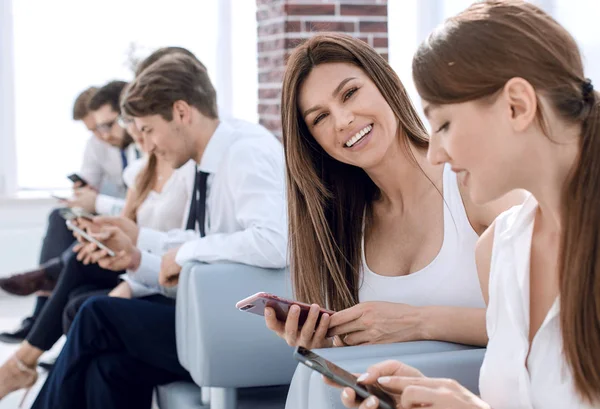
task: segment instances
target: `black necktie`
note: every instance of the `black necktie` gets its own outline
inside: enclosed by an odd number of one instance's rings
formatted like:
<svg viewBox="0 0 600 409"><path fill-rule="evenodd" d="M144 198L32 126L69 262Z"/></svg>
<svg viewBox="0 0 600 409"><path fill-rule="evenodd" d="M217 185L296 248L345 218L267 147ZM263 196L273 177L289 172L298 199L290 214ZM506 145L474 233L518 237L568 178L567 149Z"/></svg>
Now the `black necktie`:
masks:
<svg viewBox="0 0 600 409"><path fill-rule="evenodd" d="M123 171L128 165L128 161L127 157L126 152L125 150L120 150L122 163L123 167Z"/></svg>
<svg viewBox="0 0 600 409"><path fill-rule="evenodd" d="M195 230L196 224L198 222L201 237L205 236L206 199L208 173L201 171L197 171L195 178L195 190L191 202L189 215L186 228L188 230Z"/></svg>

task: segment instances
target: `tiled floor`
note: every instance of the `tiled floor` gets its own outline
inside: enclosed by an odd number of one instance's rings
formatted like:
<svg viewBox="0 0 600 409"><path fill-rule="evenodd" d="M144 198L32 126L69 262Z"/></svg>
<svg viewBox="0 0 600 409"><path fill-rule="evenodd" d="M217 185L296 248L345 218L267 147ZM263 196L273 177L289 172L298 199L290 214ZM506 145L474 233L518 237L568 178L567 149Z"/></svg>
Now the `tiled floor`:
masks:
<svg viewBox="0 0 600 409"><path fill-rule="evenodd" d="M34 297L21 298L17 297L10 297L0 292L0 332L16 328L23 317L30 313L34 302ZM23 396L23 390L9 395L4 399L0 401L0 409L16 409L18 406ZM9 345L0 343L0 363L5 362L14 352L19 345ZM40 379L29 395L23 406L25 408L29 408L44 381L45 377L42 373ZM46 355L56 356L57 352L62 344L60 341L56 348L55 348ZM43 356L42 359L47 358L47 356Z"/></svg>

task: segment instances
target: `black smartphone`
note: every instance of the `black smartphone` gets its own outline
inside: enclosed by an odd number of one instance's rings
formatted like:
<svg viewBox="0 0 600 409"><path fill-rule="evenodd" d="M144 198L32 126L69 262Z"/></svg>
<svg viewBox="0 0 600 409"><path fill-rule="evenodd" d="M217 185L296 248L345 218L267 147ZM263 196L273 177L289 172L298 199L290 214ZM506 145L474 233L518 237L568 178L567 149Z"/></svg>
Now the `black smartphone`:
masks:
<svg viewBox="0 0 600 409"><path fill-rule="evenodd" d="M68 179L75 183L79 182L80 183L80 187L83 187L88 185L87 181L75 173L74 173L67 176Z"/></svg>
<svg viewBox="0 0 600 409"><path fill-rule="evenodd" d="M362 385L357 382L357 377L315 353L302 347L297 347L294 353L294 357L300 362L312 369L320 373L329 379L342 386L349 387L355 391L358 399L363 400L373 395L379 399L379 408L384 409L394 409L395 405L394 400L377 385Z"/></svg>

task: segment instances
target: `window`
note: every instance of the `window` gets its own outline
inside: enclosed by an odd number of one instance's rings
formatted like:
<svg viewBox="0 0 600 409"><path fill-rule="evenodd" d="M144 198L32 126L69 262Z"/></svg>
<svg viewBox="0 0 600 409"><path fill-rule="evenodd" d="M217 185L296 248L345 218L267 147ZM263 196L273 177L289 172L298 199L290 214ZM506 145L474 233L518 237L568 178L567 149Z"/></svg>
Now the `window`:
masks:
<svg viewBox="0 0 600 409"><path fill-rule="evenodd" d="M133 76L130 58L141 59L158 47L175 45L191 49L206 66L219 94L225 95L220 88L228 85L231 91L230 106L219 107L235 117L257 121L257 88L256 59L256 39L255 2L244 0L203 1L181 0L154 3L143 0L88 2L73 0L62 2L59 9L55 3L39 0L30 0L25 2L13 1L14 49L15 129L17 185L21 189L48 189L69 187L70 183L64 176L79 169L86 140L90 137L84 126L71 120L72 105L79 92L91 85L100 86L114 79L131 80ZM231 63L232 69L219 70L223 63ZM227 45L220 40L224 33L229 35ZM225 27L219 27L219 21L232 22ZM227 52L230 58L222 58Z"/></svg>
<svg viewBox="0 0 600 409"><path fill-rule="evenodd" d="M389 35L390 63L402 80L416 106L420 108L420 99L412 81L412 58L418 46L435 27L445 19L460 12L472 4L474 0L403 0L403 1L388 1L388 23ZM582 52L585 65L585 73L594 83L596 91L600 89L600 37L597 30L593 30L600 15L600 2L593 0L534 0L533 2L557 19L575 38Z"/></svg>
<svg viewBox="0 0 600 409"><path fill-rule="evenodd" d="M598 19L600 15L600 2L591 0L553 0L552 15L560 23L574 36L583 55L586 76L592 79L596 90L600 90L600 41L599 30L597 29Z"/></svg>

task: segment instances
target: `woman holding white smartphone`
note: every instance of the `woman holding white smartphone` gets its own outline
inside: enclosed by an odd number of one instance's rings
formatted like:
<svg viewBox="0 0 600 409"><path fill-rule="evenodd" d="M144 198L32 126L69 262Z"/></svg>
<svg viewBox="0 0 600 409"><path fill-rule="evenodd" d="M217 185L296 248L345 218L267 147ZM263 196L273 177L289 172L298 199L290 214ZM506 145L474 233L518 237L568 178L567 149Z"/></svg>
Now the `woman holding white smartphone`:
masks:
<svg viewBox="0 0 600 409"><path fill-rule="evenodd" d="M525 203L502 214L479 240L476 255L481 284L487 303L487 328L489 343L481 371L479 398L453 380L427 378L414 369L392 361L373 366L361 379L366 385L377 381L395 397L398 408L426 407L430 408L503 409L600 408L600 201L600 95L586 77L578 47L569 33L541 9L525 1L488 1L475 4L447 22L422 44L413 60L413 75L432 129L428 158L433 164L448 163L464 178L472 200L477 203L492 200L513 189L522 188L533 193ZM357 406L351 389L344 389L342 401L349 407ZM359 408L377 408L377 398L368 398Z"/></svg>

